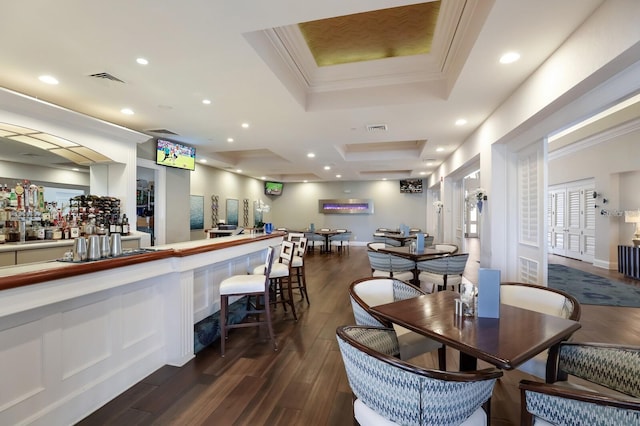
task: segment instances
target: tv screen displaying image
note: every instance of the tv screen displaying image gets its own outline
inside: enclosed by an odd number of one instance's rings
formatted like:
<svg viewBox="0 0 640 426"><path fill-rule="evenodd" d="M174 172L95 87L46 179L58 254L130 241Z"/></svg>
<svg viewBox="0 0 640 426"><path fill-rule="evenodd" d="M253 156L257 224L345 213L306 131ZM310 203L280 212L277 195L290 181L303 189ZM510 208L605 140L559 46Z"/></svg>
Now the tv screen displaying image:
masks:
<svg viewBox="0 0 640 426"><path fill-rule="evenodd" d="M283 187L283 183L279 182L267 181L265 181L265 194L268 195L278 196L282 194Z"/></svg>
<svg viewBox="0 0 640 426"><path fill-rule="evenodd" d="M195 169L196 151L194 147L187 146L182 144L162 139L158 139L156 145L156 164L194 171Z"/></svg>
<svg viewBox="0 0 640 426"><path fill-rule="evenodd" d="M423 193L423 188L422 179L405 179L400 181L400 193Z"/></svg>

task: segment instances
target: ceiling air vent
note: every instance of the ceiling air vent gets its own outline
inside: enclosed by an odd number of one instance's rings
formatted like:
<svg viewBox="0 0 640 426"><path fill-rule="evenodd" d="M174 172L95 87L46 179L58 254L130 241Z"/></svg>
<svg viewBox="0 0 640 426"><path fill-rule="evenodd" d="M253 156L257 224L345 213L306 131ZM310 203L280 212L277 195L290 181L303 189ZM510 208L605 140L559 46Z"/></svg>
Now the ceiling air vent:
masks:
<svg viewBox="0 0 640 426"><path fill-rule="evenodd" d="M388 129L387 125L385 124L377 124L373 125L367 125L366 127L367 131L371 132L382 131L387 131Z"/></svg>
<svg viewBox="0 0 640 426"><path fill-rule="evenodd" d="M100 72L102 73L97 73L89 75L89 77L91 77L105 79L122 83L124 83L124 81L110 74L105 72Z"/></svg>
<svg viewBox="0 0 640 426"><path fill-rule="evenodd" d="M147 132L152 133L163 134L178 135L178 134L174 132L167 129L150 129L152 130L147 130Z"/></svg>

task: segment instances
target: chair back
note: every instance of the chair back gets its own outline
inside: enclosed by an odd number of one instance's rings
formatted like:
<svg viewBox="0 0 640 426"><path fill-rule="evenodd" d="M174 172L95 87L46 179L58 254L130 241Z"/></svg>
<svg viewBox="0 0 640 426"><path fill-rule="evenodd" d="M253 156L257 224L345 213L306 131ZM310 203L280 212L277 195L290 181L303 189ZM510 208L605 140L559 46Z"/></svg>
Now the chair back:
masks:
<svg viewBox="0 0 640 426"><path fill-rule="evenodd" d="M613 344L595 343L561 342L558 354L558 375L564 382L569 375L585 380L575 384L569 381L561 384L524 380L520 381L521 397L521 417L523 425L543 424L583 424L588 419L588 424L627 425L640 425L640 346L629 346ZM583 381L592 383L597 386L591 386Z"/></svg>
<svg viewBox="0 0 640 426"><path fill-rule="evenodd" d="M419 271L423 271L439 275L446 275L448 268L448 256L441 256L425 260L416 262L416 266Z"/></svg>
<svg viewBox="0 0 640 426"><path fill-rule="evenodd" d="M391 254L390 256L391 272L398 272L413 271L416 265L415 261L399 256Z"/></svg>
<svg viewBox="0 0 640 426"><path fill-rule="evenodd" d="M501 283L500 292L500 302L505 304L576 321L580 320L581 310L580 305L576 298L569 294L563 291L546 287L530 284L510 282L506 283Z"/></svg>
<svg viewBox="0 0 640 426"><path fill-rule="evenodd" d="M270 285L270 281L269 279L271 272L272 268L275 249L273 246L268 246L267 250L264 267L265 283L265 289L268 289Z"/></svg>
<svg viewBox="0 0 640 426"><path fill-rule="evenodd" d="M281 245L280 258L280 262L285 264L291 266L293 256L294 256L295 247L295 243L290 241L283 241Z"/></svg>
<svg viewBox="0 0 640 426"><path fill-rule="evenodd" d="M289 232L287 236L287 240L296 242L300 240L300 238L304 237L306 235L303 233L293 232Z"/></svg>
<svg viewBox="0 0 640 426"><path fill-rule="evenodd" d="M367 253L372 271L380 271L391 272L391 263L390 254L376 251L368 250Z"/></svg>
<svg viewBox="0 0 640 426"><path fill-rule="evenodd" d="M402 361L393 356L397 346L392 330L371 327L353 326L340 326L336 332L337 338L349 383L356 400L354 406L354 414L358 421L358 403L364 404L376 417L399 424L461 424L475 413L491 396L496 379L502 376L502 372L495 369L470 372L447 372L422 368Z"/></svg>
<svg viewBox="0 0 640 426"><path fill-rule="evenodd" d="M425 243L424 241L425 247L433 246L434 236L425 235Z"/></svg>
<svg viewBox="0 0 640 426"><path fill-rule="evenodd" d="M375 277L367 277L352 282L349 289L349 294L356 324L362 325L381 326L391 326L387 320L378 317L370 312L370 307L419 296L425 294L421 289L403 281L391 278Z"/></svg>
<svg viewBox="0 0 640 426"><path fill-rule="evenodd" d="M306 252L308 242L307 238L303 236L303 237L299 238L299 239L296 245L296 251L295 255L303 258Z"/></svg>
<svg viewBox="0 0 640 426"><path fill-rule="evenodd" d="M371 242L367 244L367 248L370 250L374 251L378 251L381 248L385 248L386 246L387 245L383 242Z"/></svg>
<svg viewBox="0 0 640 426"><path fill-rule="evenodd" d="M433 246L436 250L440 250L445 251L450 254L452 254L457 253L458 249L458 246L454 244L444 243L439 243L441 244L436 244Z"/></svg>

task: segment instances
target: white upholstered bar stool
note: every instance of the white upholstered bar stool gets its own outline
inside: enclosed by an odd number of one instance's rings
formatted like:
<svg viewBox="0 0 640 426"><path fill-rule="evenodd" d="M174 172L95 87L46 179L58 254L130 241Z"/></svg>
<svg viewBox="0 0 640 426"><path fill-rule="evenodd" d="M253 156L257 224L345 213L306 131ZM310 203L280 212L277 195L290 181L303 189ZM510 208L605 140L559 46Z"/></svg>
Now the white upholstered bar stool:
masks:
<svg viewBox="0 0 640 426"><path fill-rule="evenodd" d="M270 273L270 282L274 297L271 303L278 304L278 296L279 298L285 312L287 311L287 303L291 308L293 316L297 322L297 316L292 296L292 260L294 255L295 243L288 241L283 241L282 243L278 262L274 262ZM253 270L253 275L259 275L263 274L263 270L260 265Z"/></svg>
<svg viewBox="0 0 640 426"><path fill-rule="evenodd" d="M270 275L273 262L274 247L268 247L265 264L259 267L264 271L261 275L235 275L223 280L220 284L220 295L221 301L220 306L221 356L225 356L225 344L229 329L256 326L267 325L268 331L270 338L273 342L274 350L277 350L277 346L273 331L270 308L269 292L270 282ZM231 296L248 296L247 307L247 316L257 315L255 321L242 322L237 324L227 324L228 300ZM255 304L251 304L251 296L256 296ZM263 313L265 318L261 321L258 316Z"/></svg>

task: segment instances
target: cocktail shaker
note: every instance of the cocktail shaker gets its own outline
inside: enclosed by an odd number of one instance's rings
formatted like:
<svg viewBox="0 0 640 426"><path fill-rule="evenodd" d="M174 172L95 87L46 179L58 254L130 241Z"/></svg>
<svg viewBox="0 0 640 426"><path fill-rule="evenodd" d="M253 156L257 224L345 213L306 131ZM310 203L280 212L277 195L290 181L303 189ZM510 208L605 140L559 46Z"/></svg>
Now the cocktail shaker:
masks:
<svg viewBox="0 0 640 426"><path fill-rule="evenodd" d="M99 260L101 257L101 252L99 239L99 235L90 235L88 241L88 260Z"/></svg>
<svg viewBox="0 0 640 426"><path fill-rule="evenodd" d="M117 233L115 233L110 235L110 255L113 257L120 256L122 253L122 247L121 234Z"/></svg>
<svg viewBox="0 0 640 426"><path fill-rule="evenodd" d="M107 258L110 254L110 245L109 236L105 235L101 235L99 236L100 242L100 253L102 258Z"/></svg>
<svg viewBox="0 0 640 426"><path fill-rule="evenodd" d="M85 261L87 258L87 241L84 237L74 238L73 255L73 261Z"/></svg>

